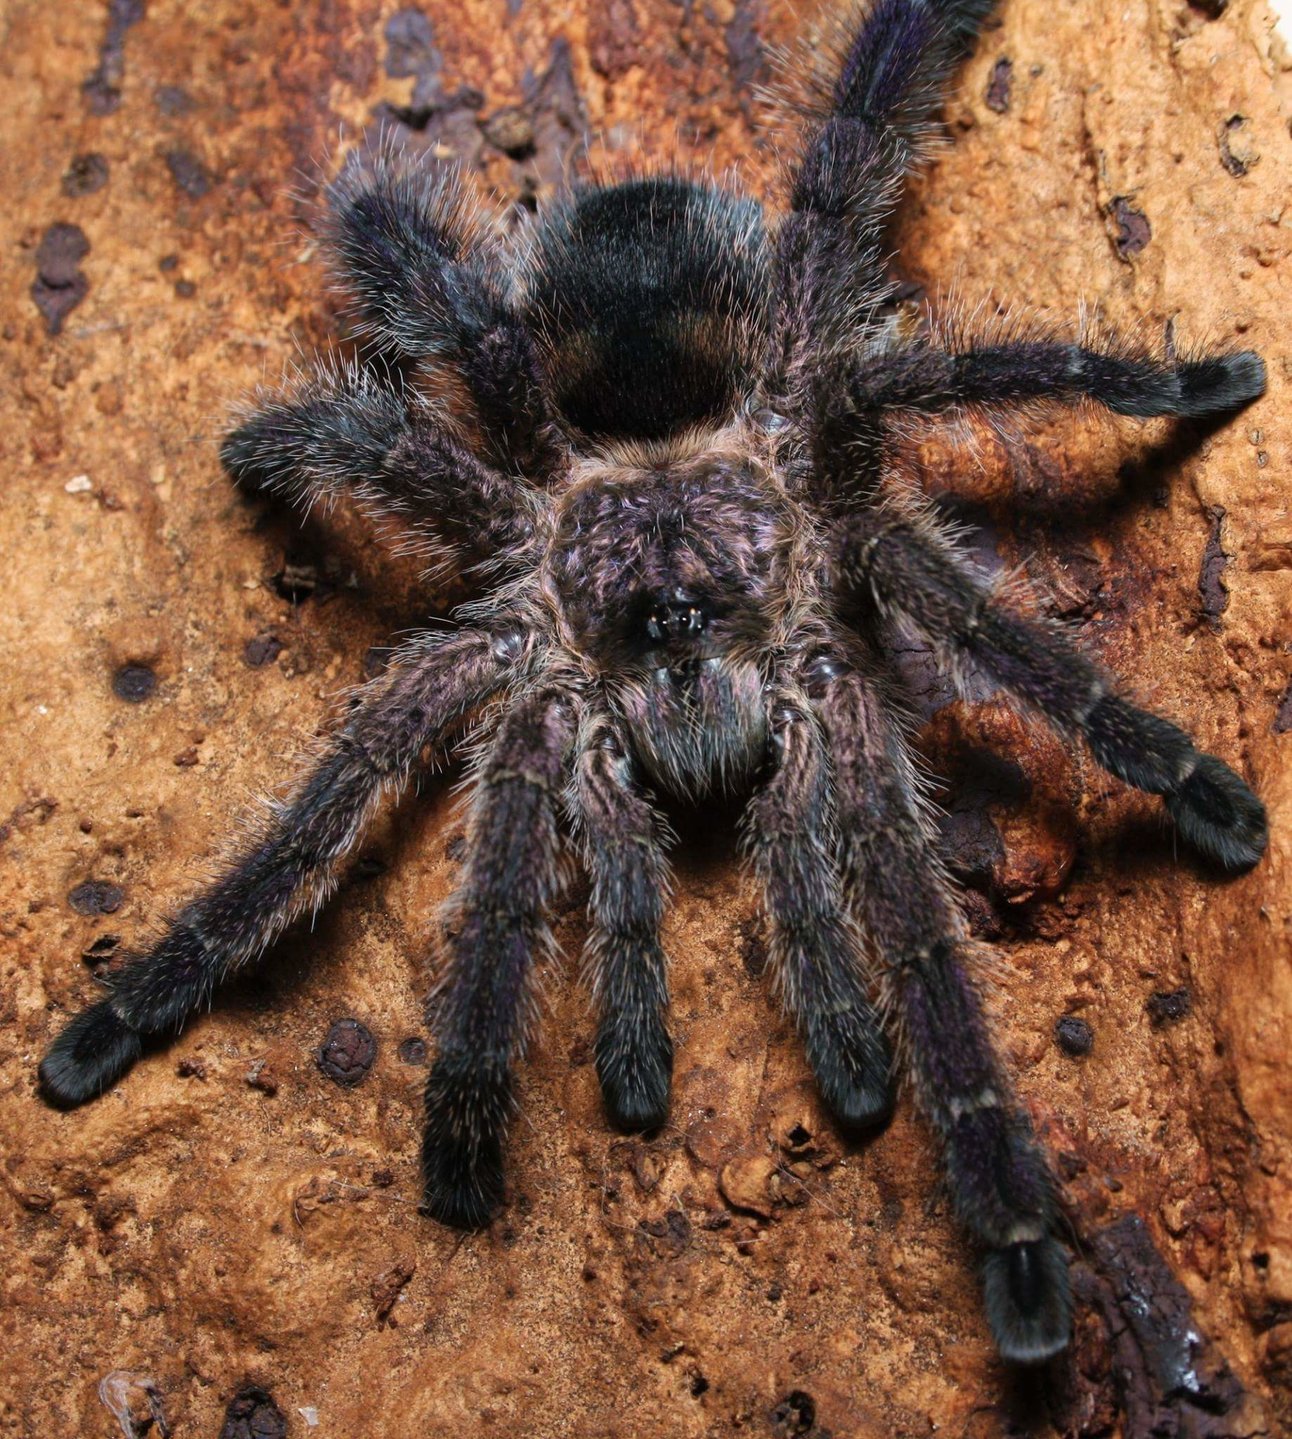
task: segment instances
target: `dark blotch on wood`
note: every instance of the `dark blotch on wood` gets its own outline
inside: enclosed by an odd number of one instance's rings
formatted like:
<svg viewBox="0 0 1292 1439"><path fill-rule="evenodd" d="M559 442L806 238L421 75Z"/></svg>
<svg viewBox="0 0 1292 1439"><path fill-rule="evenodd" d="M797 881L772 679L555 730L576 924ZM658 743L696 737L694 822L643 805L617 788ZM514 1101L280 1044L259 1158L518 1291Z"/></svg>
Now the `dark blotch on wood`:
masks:
<svg viewBox="0 0 1292 1439"><path fill-rule="evenodd" d="M1282 697L1278 706L1272 728L1274 733L1285 733L1292 730L1292 681L1290 681Z"/></svg>
<svg viewBox="0 0 1292 1439"><path fill-rule="evenodd" d="M142 703L153 695L157 687L157 676L149 666L137 663L130 663L120 667L113 676L112 691L118 698L130 703Z"/></svg>
<svg viewBox="0 0 1292 1439"><path fill-rule="evenodd" d="M535 142L533 124L528 114L521 108L512 106L500 110L480 126L485 141L497 149L515 159L523 159L533 154Z"/></svg>
<svg viewBox="0 0 1292 1439"><path fill-rule="evenodd" d="M1094 1034L1089 1022L1075 1016L1064 1016L1058 1020L1055 1026L1055 1036L1060 1049L1070 1057L1084 1057L1093 1050Z"/></svg>
<svg viewBox="0 0 1292 1439"><path fill-rule="evenodd" d="M109 165L105 157L98 153L87 153L74 156L60 182L63 195L69 198L79 198L95 193L107 184L109 177Z"/></svg>
<svg viewBox="0 0 1292 1439"><path fill-rule="evenodd" d="M1144 213L1134 208L1126 197L1117 197L1113 200L1110 213L1117 227L1117 232L1114 242L1116 251L1121 258L1128 260L1145 249L1151 238L1151 227Z"/></svg>
<svg viewBox="0 0 1292 1439"><path fill-rule="evenodd" d="M425 1040L416 1036L405 1038L398 1047L398 1054L401 1062L414 1066L420 1066L426 1064L427 1052L427 1046Z"/></svg>
<svg viewBox="0 0 1292 1439"><path fill-rule="evenodd" d="M324 1074L342 1086L351 1087L357 1085L366 1077L376 1058L377 1047L375 1039L365 1025L352 1018L337 1020L328 1031L318 1056L318 1066Z"/></svg>
<svg viewBox="0 0 1292 1439"><path fill-rule="evenodd" d="M82 89L91 113L102 116L113 113L121 104L121 87L124 75L124 44L126 31L145 17L145 0L109 0L107 24L97 67L83 83Z"/></svg>
<svg viewBox="0 0 1292 1439"><path fill-rule="evenodd" d="M229 1401L219 1439L286 1439L287 1431L286 1419L270 1393L257 1385L246 1384Z"/></svg>
<svg viewBox="0 0 1292 1439"><path fill-rule="evenodd" d="M1079 1309L1087 1316L1080 1324L1071 1350L1050 1369L1046 1395L1056 1426L1063 1434L1121 1434L1151 1436L1187 1436L1191 1439L1229 1439L1238 1434L1273 1433L1255 1400L1246 1394L1221 1353L1196 1324L1189 1295L1157 1251L1142 1218L1129 1214L1088 1237L1082 1247L1087 1257L1072 1269L1073 1286Z"/></svg>
<svg viewBox="0 0 1292 1439"><path fill-rule="evenodd" d="M178 86L167 85L159 87L154 96L155 105L163 115L171 117L189 113L195 108L194 101L184 89Z"/></svg>
<svg viewBox="0 0 1292 1439"><path fill-rule="evenodd" d="M1187 988L1182 988L1168 992L1157 992L1151 995L1146 1002L1146 1008L1152 1027L1157 1028L1179 1021L1188 1015L1191 1009L1191 995Z"/></svg>
<svg viewBox="0 0 1292 1439"><path fill-rule="evenodd" d="M114 934L105 934L96 938L92 944L82 951L81 959L97 977L102 973L115 955L121 943L121 936Z"/></svg>
<svg viewBox="0 0 1292 1439"><path fill-rule="evenodd" d="M726 27L724 35L729 68L739 93L743 109L752 98L751 91L764 76L766 69L766 56L756 27L760 8L756 0L737 0L733 17Z"/></svg>
<svg viewBox="0 0 1292 1439"><path fill-rule="evenodd" d="M385 29L387 49L385 64L386 74L391 78L419 77L431 70L438 71L443 63L434 41L434 30L430 20L422 11L409 7L396 13L388 20Z"/></svg>
<svg viewBox="0 0 1292 1439"><path fill-rule="evenodd" d="M522 83L523 98L533 122L535 153L532 162L538 183L556 187L564 183L566 155L583 145L586 129L583 106L576 82L570 43L563 37L558 37L551 44L548 67L540 76L526 75Z"/></svg>
<svg viewBox="0 0 1292 1439"><path fill-rule="evenodd" d="M315 564L289 556L285 557L283 569L273 577L274 588L280 597L294 604L299 604L314 594L319 582L318 568Z"/></svg>
<svg viewBox="0 0 1292 1439"><path fill-rule="evenodd" d="M173 180L182 192L191 199L200 199L210 192L213 182L212 177L200 160L189 151L182 149L175 149L165 153L164 158Z"/></svg>
<svg viewBox="0 0 1292 1439"><path fill-rule="evenodd" d="M124 890L119 886L109 882L89 880L78 885L68 893L68 901L74 911L81 915L94 916L115 913L124 900Z"/></svg>
<svg viewBox="0 0 1292 1439"><path fill-rule="evenodd" d="M1198 583L1198 588L1203 615L1214 624L1228 607L1229 594L1223 578L1225 569L1233 558L1222 549L1222 527L1226 512L1223 507L1213 506L1206 509L1211 522L1211 530L1204 550Z"/></svg>
<svg viewBox="0 0 1292 1439"><path fill-rule="evenodd" d="M90 252L90 243L79 226L59 222L48 228L36 251L37 276L31 288L32 299L46 321L47 333L52 336L59 334L65 318L84 298L88 291L88 279L79 267L81 260Z"/></svg>
<svg viewBox="0 0 1292 1439"><path fill-rule="evenodd" d="M796 1439L800 1436L811 1436L815 1430L816 1418L815 1402L809 1393L796 1389L779 1402L771 1412L771 1431L775 1439Z"/></svg>
<svg viewBox="0 0 1292 1439"><path fill-rule="evenodd" d="M427 16L415 8L407 8L398 12L388 20L385 30L387 49L385 64L386 74L392 78L414 78L415 82L409 105L405 110L410 128L422 129L445 102L441 81L442 55L435 43L433 26ZM420 125L413 123L418 116L424 116Z"/></svg>
<svg viewBox="0 0 1292 1439"><path fill-rule="evenodd" d="M1252 132L1247 117L1237 112L1220 125L1218 132L1218 147L1222 166L1230 175L1239 178L1245 176L1261 158L1252 141Z"/></svg>
<svg viewBox="0 0 1292 1439"><path fill-rule="evenodd" d="M739 928L741 936L740 954L743 970L752 979L760 979L765 972L768 960L767 946L761 919L754 917L741 922Z"/></svg>
<svg viewBox="0 0 1292 1439"><path fill-rule="evenodd" d="M639 62L639 22L632 0L602 0L601 4L593 7L589 15L588 52L592 68L608 79L617 79Z"/></svg>
<svg viewBox="0 0 1292 1439"><path fill-rule="evenodd" d="M243 661L250 668L260 668L272 663L283 650L283 644L275 634L267 633L250 638L245 644L243 651Z"/></svg>
<svg viewBox="0 0 1292 1439"><path fill-rule="evenodd" d="M1006 57L1002 57L994 64L986 93L985 102L988 108L998 114L1007 113L1010 107L1013 66L1012 61Z"/></svg>

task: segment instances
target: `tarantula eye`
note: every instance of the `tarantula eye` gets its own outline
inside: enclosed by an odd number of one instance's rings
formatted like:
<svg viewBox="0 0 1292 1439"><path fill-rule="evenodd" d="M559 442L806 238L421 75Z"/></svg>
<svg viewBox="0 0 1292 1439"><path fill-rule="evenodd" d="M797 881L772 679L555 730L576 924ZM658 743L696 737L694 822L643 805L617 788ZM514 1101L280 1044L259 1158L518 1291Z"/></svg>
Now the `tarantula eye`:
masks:
<svg viewBox="0 0 1292 1439"><path fill-rule="evenodd" d="M670 599L657 598L647 605L644 627L647 636L653 644L665 644L673 641L695 639L705 632L712 617L709 607L704 601L677 590Z"/></svg>

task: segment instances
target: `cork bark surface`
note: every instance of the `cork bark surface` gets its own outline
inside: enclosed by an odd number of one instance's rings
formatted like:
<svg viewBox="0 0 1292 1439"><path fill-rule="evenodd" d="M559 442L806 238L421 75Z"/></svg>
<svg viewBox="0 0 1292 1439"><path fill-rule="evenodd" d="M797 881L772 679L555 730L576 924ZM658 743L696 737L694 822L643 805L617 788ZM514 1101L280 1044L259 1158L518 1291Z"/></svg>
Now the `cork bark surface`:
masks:
<svg viewBox="0 0 1292 1439"><path fill-rule="evenodd" d="M906 1095L889 1129L864 1145L844 1143L819 1108L795 1037L766 994L757 899L732 838L737 813L685 818L670 920L676 1073L671 1126L652 1139L614 1135L601 1113L577 958L585 930L578 881L557 916L564 967L548 975L543 1026L522 1071L504 1217L466 1238L417 1215L428 937L461 859L462 820L448 775L381 820L330 909L98 1102L64 1115L38 1099L34 1065L64 1016L95 996L94 973L191 890L253 796L290 778L293 757L398 632L452 605L346 515L309 520L233 492L215 458L228 403L340 329L308 226L311 197L342 147L383 121L415 145L460 156L517 216L549 193L589 132L600 163L728 165L774 206L785 148L754 101L772 49L813 22L777 0L424 0L418 9L353 0L271 5L10 0L5 13L0 538L0 1429L4 1435L581 1436L1273 1436L1292 1420L1292 971L1292 512L1289 55L1266 5L1249 0L1007 0L944 108L947 143L910 193L896 236L912 292L1073 320L1082 304L1149 338L1259 349L1270 364L1267 397L1209 431L1073 422L1015 436L930 437L918 450L928 485L957 496L991 563L1024 564L1090 651L1249 778L1271 810L1271 850L1254 873L1227 883L1178 851L1158 810L992 698L954 705L914 656L921 731L975 928L1001 955L991 1006L1021 1093L1053 1156L1077 1257L1078 1337L1071 1357L1026 1376L993 1359L973 1265L949 1214L934 1147ZM376 1055L362 1083L342 1088L316 1062L330 1027L345 1018L368 1027Z"/></svg>

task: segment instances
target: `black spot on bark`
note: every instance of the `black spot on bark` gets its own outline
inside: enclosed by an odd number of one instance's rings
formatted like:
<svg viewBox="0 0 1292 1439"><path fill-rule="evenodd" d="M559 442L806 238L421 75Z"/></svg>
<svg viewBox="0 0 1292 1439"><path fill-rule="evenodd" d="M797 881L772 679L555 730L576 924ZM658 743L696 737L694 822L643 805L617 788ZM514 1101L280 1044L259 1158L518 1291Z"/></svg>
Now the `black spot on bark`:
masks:
<svg viewBox="0 0 1292 1439"><path fill-rule="evenodd" d="M1280 701L1272 727L1274 733L1285 733L1292 730L1292 681L1290 681Z"/></svg>
<svg viewBox="0 0 1292 1439"><path fill-rule="evenodd" d="M1122 259L1127 260L1145 249L1151 238L1151 227L1144 213L1134 208L1126 197L1117 197L1113 200L1110 213L1117 227L1117 233L1114 240L1115 249Z"/></svg>
<svg viewBox="0 0 1292 1439"><path fill-rule="evenodd" d="M274 633L267 633L250 638L245 644L243 651L243 661L250 668L260 668L272 663L282 651L283 647L282 643Z"/></svg>
<svg viewBox="0 0 1292 1439"><path fill-rule="evenodd" d="M113 113L121 104L121 87L124 75L124 46L126 31L145 17L145 0L109 0L107 24L97 67L84 82L82 88L89 108L93 114L103 116Z"/></svg>
<svg viewBox="0 0 1292 1439"><path fill-rule="evenodd" d="M757 30L758 6L755 0L737 0L733 17L726 27L724 34L729 68L738 89L742 108L746 107L752 99L751 89L764 77L766 66L764 50Z"/></svg>
<svg viewBox="0 0 1292 1439"><path fill-rule="evenodd" d="M376 1057L377 1047L375 1039L365 1025L352 1018L337 1020L328 1031L318 1056L318 1066L325 1075L342 1086L351 1087L357 1085L366 1077Z"/></svg>
<svg viewBox="0 0 1292 1439"><path fill-rule="evenodd" d="M1011 60L1006 57L1000 57L993 68L986 93L985 102L988 108L998 114L1007 113L1010 107L1013 65Z"/></svg>
<svg viewBox="0 0 1292 1439"><path fill-rule="evenodd" d="M119 698L129 703L142 703L152 696L157 686L157 675L148 665L132 663L121 666L115 673L112 683L113 693Z"/></svg>
<svg viewBox="0 0 1292 1439"><path fill-rule="evenodd" d="M159 111L165 116L172 117L191 112L195 107L194 101L182 87L168 85L159 87L154 96L154 101Z"/></svg>
<svg viewBox="0 0 1292 1439"><path fill-rule="evenodd" d="M227 1406L224 1423L220 1433L220 1439L286 1439L287 1429L286 1419L270 1393L257 1385L246 1384L236 1393Z"/></svg>
<svg viewBox="0 0 1292 1439"><path fill-rule="evenodd" d="M188 198L197 200L209 193L213 183L212 177L200 160L189 151L181 149L165 152L164 159L175 183Z"/></svg>
<svg viewBox="0 0 1292 1439"><path fill-rule="evenodd" d="M84 298L88 291L88 279L78 266L90 250L90 243L79 226L58 222L47 229L36 251L37 276L31 288L32 299L46 321L47 333L52 336L59 334L65 318Z"/></svg>
<svg viewBox="0 0 1292 1439"><path fill-rule="evenodd" d="M1222 526L1226 513L1224 507L1214 506L1207 509L1212 527L1204 550L1198 583L1202 612L1215 625L1229 604L1229 593L1224 581L1224 572L1232 557L1222 549Z"/></svg>
<svg viewBox="0 0 1292 1439"><path fill-rule="evenodd" d="M401 1062L414 1066L421 1066L426 1063L427 1055L427 1046L425 1040L416 1036L405 1038L398 1047L398 1054Z"/></svg>
<svg viewBox="0 0 1292 1439"><path fill-rule="evenodd" d="M121 945L121 936L114 934L106 934L98 937L81 953L81 959L97 977L103 973Z"/></svg>
<svg viewBox="0 0 1292 1439"><path fill-rule="evenodd" d="M771 1414L771 1430L776 1439L795 1439L812 1434L815 1428L816 1417L815 1402L809 1393L796 1389L777 1404Z"/></svg>
<svg viewBox="0 0 1292 1439"><path fill-rule="evenodd" d="M1063 1052L1071 1057L1083 1057L1089 1054L1093 1048L1094 1036L1093 1030L1087 1021L1075 1016L1064 1016L1057 1021L1055 1028L1056 1041Z"/></svg>
<svg viewBox="0 0 1292 1439"><path fill-rule="evenodd" d="M584 110L576 83L569 41L559 36L551 45L548 68L539 76L525 75L522 87L524 100L533 120L535 152L533 162L540 183L555 187L561 183L565 172L566 156L583 142L585 131Z"/></svg>
<svg viewBox="0 0 1292 1439"><path fill-rule="evenodd" d="M1194 1439L1227 1439L1236 1434L1274 1433L1213 1342L1196 1324L1190 1298L1155 1247L1142 1218L1129 1214L1084 1239L1085 1259L1072 1268L1073 1287L1079 1310L1090 1314L1089 1329L1080 1332L1071 1350L1051 1368L1045 1394L1057 1429L1066 1434L1118 1433L1150 1436L1187 1435ZM1098 1428L1087 1422L1098 1415Z"/></svg>
<svg viewBox="0 0 1292 1439"><path fill-rule="evenodd" d="M94 916L115 913L124 900L124 890L119 886L109 882L90 880L77 885L68 895L68 901L74 911L81 915Z"/></svg>
<svg viewBox="0 0 1292 1439"><path fill-rule="evenodd" d="M1177 1022L1187 1016L1191 1009L1191 996L1188 988L1182 988L1169 992L1154 992L1146 1002L1146 1009L1153 1028L1160 1028L1168 1024Z"/></svg>
<svg viewBox="0 0 1292 1439"><path fill-rule="evenodd" d="M109 165L105 157L98 153L87 153L74 156L61 180L61 191L67 198L80 198L95 193L107 184L109 177Z"/></svg>

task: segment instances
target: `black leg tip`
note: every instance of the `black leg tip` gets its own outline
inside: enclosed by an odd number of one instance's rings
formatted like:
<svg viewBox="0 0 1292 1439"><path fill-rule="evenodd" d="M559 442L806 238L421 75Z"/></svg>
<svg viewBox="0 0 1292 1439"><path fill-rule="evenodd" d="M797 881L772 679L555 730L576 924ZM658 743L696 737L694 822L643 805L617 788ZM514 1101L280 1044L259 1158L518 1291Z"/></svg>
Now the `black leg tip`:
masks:
<svg viewBox="0 0 1292 1439"><path fill-rule="evenodd" d="M988 1321L999 1352L1008 1361L1025 1364L1041 1363L1063 1350L1071 1340L1072 1301L1066 1254L1054 1239L1046 1235L1038 1240L1022 1241L988 1252L984 1265L984 1300Z"/></svg>
<svg viewBox="0 0 1292 1439"><path fill-rule="evenodd" d="M1192 417L1228 412L1245 406L1262 395L1266 387L1266 366L1261 356L1252 351L1243 351L1183 364L1179 367L1181 394L1180 414Z"/></svg>
<svg viewBox="0 0 1292 1439"><path fill-rule="evenodd" d="M895 1098L890 1051L871 1013L854 1009L832 1013L808 1025L805 1048L822 1098L841 1128L850 1132L864 1132L887 1122L894 1109Z"/></svg>
<svg viewBox="0 0 1292 1439"><path fill-rule="evenodd" d="M219 454L222 467L238 487L249 493L257 493L271 488L272 472L265 462L267 427L261 415L251 418L228 433L221 442Z"/></svg>
<svg viewBox="0 0 1292 1439"><path fill-rule="evenodd" d="M452 1137L427 1133L422 1147L423 1197L420 1212L442 1224L464 1230L485 1229L502 1207L504 1194L501 1146L497 1141L473 1144Z"/></svg>
<svg viewBox="0 0 1292 1439"><path fill-rule="evenodd" d="M627 1132L651 1131L662 1127L668 1116L673 1060L672 1042L661 1021L654 1021L649 1029L626 1031L622 1025L603 1024L596 1041L596 1067L607 1114L614 1127Z"/></svg>
<svg viewBox="0 0 1292 1439"><path fill-rule="evenodd" d="M426 1093L426 1125L421 1154L424 1194L421 1211L439 1222L456 1228L475 1229L485 1228L501 1208L504 1196L502 1139L511 1106L510 1076L504 1068L477 1064L458 1055L437 1059L428 1079Z"/></svg>
<svg viewBox="0 0 1292 1439"><path fill-rule="evenodd" d="M1263 804L1236 773L1216 757L1202 754L1190 775L1177 789L1164 797L1165 805L1185 840L1205 856L1231 871L1244 871L1257 864L1267 847L1268 833L1266 814Z"/></svg>
<svg viewBox="0 0 1292 1439"><path fill-rule="evenodd" d="M39 1079L42 1092L49 1101L60 1108L72 1108L98 1096L136 1062L142 1051L142 1036L113 1011L110 1000L104 1000L77 1015L56 1038L39 1066Z"/></svg>

